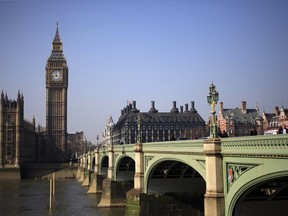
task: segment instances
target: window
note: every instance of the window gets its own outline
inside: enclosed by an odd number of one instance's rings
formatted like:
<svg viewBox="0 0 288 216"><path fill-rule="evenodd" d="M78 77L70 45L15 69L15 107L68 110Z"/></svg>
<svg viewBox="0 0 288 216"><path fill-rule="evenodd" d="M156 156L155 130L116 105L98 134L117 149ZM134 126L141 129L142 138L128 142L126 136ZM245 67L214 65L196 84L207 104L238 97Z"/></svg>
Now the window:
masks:
<svg viewBox="0 0 288 216"><path fill-rule="evenodd" d="M11 157L12 157L12 146L7 143L6 148L6 156Z"/></svg>
<svg viewBox="0 0 288 216"><path fill-rule="evenodd" d="M154 130L153 133L153 141L157 141L157 136L158 138L157 134L157 130Z"/></svg>
<svg viewBox="0 0 288 216"><path fill-rule="evenodd" d="M148 130L148 138L147 142L151 142L152 140L152 134L151 130Z"/></svg>

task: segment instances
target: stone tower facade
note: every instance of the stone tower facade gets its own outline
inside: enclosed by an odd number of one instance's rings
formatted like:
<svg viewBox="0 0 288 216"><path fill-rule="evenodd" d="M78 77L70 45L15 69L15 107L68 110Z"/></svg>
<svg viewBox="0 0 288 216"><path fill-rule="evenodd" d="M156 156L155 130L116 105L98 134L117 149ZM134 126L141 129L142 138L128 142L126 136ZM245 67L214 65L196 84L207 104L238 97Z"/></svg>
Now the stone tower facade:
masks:
<svg viewBox="0 0 288 216"><path fill-rule="evenodd" d="M24 101L23 96L18 92L17 100L9 100L6 93L5 97L2 90L1 97L1 112L0 116L1 134L0 140L1 144L0 161L0 166L3 167L7 164L12 164L19 168L20 160L20 153L21 137L24 118Z"/></svg>
<svg viewBox="0 0 288 216"><path fill-rule="evenodd" d="M59 157L64 160L63 156L67 155L67 101L68 79L68 68L67 63L65 57L63 53L63 48L58 29L58 22L56 32L54 39L52 43L52 49L51 54L47 62L46 67L46 129L48 146L48 153L51 157L50 160L55 160L55 156Z"/></svg>
<svg viewBox="0 0 288 216"><path fill-rule="evenodd" d="M18 92L16 100L12 100L7 97L7 92L4 97L4 94L2 90L0 101L0 168L9 167L20 167L24 163L29 163L34 162L40 159L37 154L37 149L41 149L37 142L38 138L37 133L35 130L35 117L32 122L30 122L24 119L24 99L23 95Z"/></svg>

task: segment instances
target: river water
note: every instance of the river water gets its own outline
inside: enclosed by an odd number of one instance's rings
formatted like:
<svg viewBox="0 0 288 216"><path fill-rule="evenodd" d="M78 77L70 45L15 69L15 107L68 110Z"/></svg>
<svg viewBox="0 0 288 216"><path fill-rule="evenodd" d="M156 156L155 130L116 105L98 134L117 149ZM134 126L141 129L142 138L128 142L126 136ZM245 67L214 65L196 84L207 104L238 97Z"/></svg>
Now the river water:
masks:
<svg viewBox="0 0 288 216"><path fill-rule="evenodd" d="M62 216L71 216L75 215L80 216L125 216L125 208L98 208L97 205L99 203L100 195L92 194L87 194L87 188L82 186L74 179L68 180L56 180L55 194L52 199L52 208L50 211L49 198L50 185L48 180L32 180L10 181L0 181L0 215L3 216Z"/></svg>

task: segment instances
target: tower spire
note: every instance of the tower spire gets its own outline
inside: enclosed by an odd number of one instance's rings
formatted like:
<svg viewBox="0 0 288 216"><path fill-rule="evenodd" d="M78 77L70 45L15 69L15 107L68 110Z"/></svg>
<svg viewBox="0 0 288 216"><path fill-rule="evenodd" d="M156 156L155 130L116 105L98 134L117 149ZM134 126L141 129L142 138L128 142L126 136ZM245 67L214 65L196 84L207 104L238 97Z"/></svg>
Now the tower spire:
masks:
<svg viewBox="0 0 288 216"><path fill-rule="evenodd" d="M56 27L56 31L54 39L52 43L52 53L55 52L59 53L60 51L62 54L63 50L62 43L59 32L58 27L58 22L57 20ZM63 57L64 59L64 56Z"/></svg>
<svg viewBox="0 0 288 216"><path fill-rule="evenodd" d="M61 40L60 37L58 27L58 22L57 20L57 24L55 36L53 42L53 44L57 44L56 43L58 44L63 42Z"/></svg>

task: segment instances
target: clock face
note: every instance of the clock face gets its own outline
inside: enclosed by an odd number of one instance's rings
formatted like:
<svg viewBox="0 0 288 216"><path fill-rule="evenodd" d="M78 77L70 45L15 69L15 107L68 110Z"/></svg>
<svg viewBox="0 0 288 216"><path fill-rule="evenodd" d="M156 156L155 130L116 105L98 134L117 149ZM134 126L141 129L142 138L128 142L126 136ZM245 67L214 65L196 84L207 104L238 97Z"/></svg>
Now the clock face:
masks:
<svg viewBox="0 0 288 216"><path fill-rule="evenodd" d="M60 81L62 78L62 72L55 70L57 71L53 71L51 75L52 82L53 81Z"/></svg>

